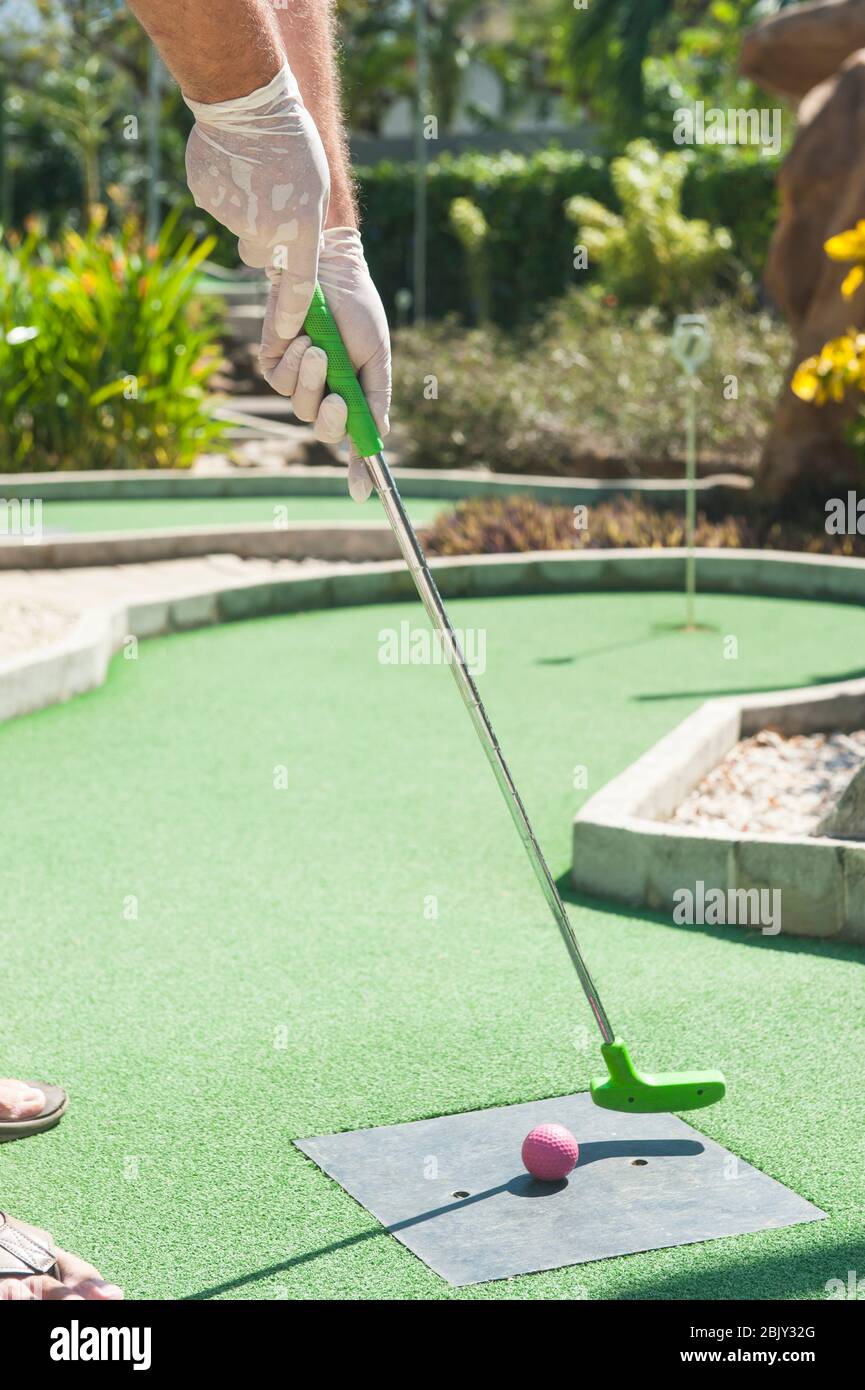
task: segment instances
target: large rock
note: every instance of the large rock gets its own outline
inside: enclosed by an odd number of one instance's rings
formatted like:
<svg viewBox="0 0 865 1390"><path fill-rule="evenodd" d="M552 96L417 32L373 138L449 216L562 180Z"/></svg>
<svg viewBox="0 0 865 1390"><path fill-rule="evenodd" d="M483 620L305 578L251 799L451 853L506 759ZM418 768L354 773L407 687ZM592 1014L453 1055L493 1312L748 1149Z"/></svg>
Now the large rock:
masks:
<svg viewBox="0 0 865 1390"><path fill-rule="evenodd" d="M799 400L788 388L795 366L849 327L865 325L865 286L850 300L843 299L839 290L849 267L829 260L823 249L826 239L865 218L865 164L860 155L865 143L865 0L846 0L842 3L813 4L784 11L759 25L746 39L743 52L743 70L767 87L797 96L815 81L800 105L797 135L779 176L780 212L767 263L766 286L792 326L797 342L761 460L758 479L762 494L772 500L808 489L824 498L856 482L856 459L845 438L846 427L861 399L853 391L842 405L813 406Z"/></svg>
<svg viewBox="0 0 865 1390"><path fill-rule="evenodd" d="M826 836L837 839L865 840L865 764L853 776L835 807L821 820L814 833L820 836Z"/></svg>
<svg viewBox="0 0 865 1390"><path fill-rule="evenodd" d="M818 2L797 5L765 19L746 35L743 42L741 65L744 72L765 89L798 98L835 73L849 55L865 45L865 0L818 0Z"/></svg>

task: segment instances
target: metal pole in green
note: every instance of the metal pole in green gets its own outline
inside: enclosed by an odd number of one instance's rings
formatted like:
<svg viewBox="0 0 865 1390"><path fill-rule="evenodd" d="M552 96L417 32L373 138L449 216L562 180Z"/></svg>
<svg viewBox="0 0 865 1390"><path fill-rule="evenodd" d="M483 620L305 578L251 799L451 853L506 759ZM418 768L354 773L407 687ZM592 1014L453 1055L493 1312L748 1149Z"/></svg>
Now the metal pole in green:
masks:
<svg viewBox="0 0 865 1390"><path fill-rule="evenodd" d="M696 509L695 485L696 479L696 378L691 377L688 384L686 419L686 459L687 481L686 504L686 625L689 630L695 626L695 592L696 586L694 544Z"/></svg>
<svg viewBox="0 0 865 1390"><path fill-rule="evenodd" d="M415 0L416 80L415 139L415 168L413 270L414 322L422 325L426 317L427 238L427 144L425 126L427 99L428 64L426 14L426 0Z"/></svg>
<svg viewBox="0 0 865 1390"><path fill-rule="evenodd" d="M698 314L678 315L675 322L671 342L671 355L685 373L687 394L685 408L686 448L685 566L686 574L686 630L693 630L695 625L696 566L694 548L696 512L696 395L699 385L697 370L709 353L711 342L709 326L705 316Z"/></svg>
<svg viewBox="0 0 865 1390"><path fill-rule="evenodd" d="M9 126L5 106L7 87L2 75L0 75L0 225L5 231L10 226L12 213L11 201L11 164L9 156Z"/></svg>
<svg viewBox="0 0 865 1390"><path fill-rule="evenodd" d="M161 173L160 131L161 117L162 62L151 44L148 71L147 112L147 148L148 170L146 208L146 237L151 244L158 238L160 214L158 183Z"/></svg>

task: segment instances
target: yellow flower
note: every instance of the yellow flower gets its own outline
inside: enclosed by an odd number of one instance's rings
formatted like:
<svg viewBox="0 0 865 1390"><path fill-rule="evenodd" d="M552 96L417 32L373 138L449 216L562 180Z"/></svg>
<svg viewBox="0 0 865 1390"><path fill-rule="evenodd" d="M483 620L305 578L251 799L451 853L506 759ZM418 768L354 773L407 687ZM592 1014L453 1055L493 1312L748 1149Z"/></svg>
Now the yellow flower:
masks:
<svg viewBox="0 0 865 1390"><path fill-rule="evenodd" d="M849 271L844 280L841 287L841 291L844 298L850 299L865 279L865 268L861 265L856 265Z"/></svg>
<svg viewBox="0 0 865 1390"><path fill-rule="evenodd" d="M840 261L854 261L865 260L865 220L859 220L854 229L847 230L828 239L824 244L824 250L830 258Z"/></svg>
<svg viewBox="0 0 865 1390"><path fill-rule="evenodd" d="M809 403L822 404L825 396L817 371L818 360L815 355L800 363L792 379L791 388L798 398Z"/></svg>
<svg viewBox="0 0 865 1390"><path fill-rule="evenodd" d="M801 363L794 374L790 387L801 400L821 406L828 400L841 403L848 386L857 385L864 390L863 373L865 369L865 335L852 327L847 333L825 343L818 354L810 357Z"/></svg>

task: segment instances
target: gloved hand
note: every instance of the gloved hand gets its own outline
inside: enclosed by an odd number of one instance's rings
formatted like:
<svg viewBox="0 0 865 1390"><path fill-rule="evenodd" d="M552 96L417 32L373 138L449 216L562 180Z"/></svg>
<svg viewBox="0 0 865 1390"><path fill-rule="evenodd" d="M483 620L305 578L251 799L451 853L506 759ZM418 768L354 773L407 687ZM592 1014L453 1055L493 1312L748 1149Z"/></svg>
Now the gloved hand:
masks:
<svg viewBox="0 0 865 1390"><path fill-rule="evenodd" d="M327 159L318 131L302 100L296 80L286 63L270 83L246 96L213 104L184 99L196 118L186 148L187 181L195 202L239 238L239 254L246 265L265 269L277 289L271 316L282 338L289 341L300 332L316 282L322 229L328 207L330 180Z"/></svg>
<svg viewBox="0 0 865 1390"><path fill-rule="evenodd" d="M359 234L355 228L343 227L325 230L318 268L319 280L365 394L380 434L384 436L389 430L388 412L391 392L390 342L386 314L367 267ZM263 376L275 390L291 398L297 418L314 423L315 437L331 445L340 442L346 433L347 408L339 395L326 393L327 354L311 345L309 337L288 335L281 331L280 308L283 292L279 279L274 277L264 321L260 359ZM349 492L360 503L369 496L373 485L353 445L350 450Z"/></svg>

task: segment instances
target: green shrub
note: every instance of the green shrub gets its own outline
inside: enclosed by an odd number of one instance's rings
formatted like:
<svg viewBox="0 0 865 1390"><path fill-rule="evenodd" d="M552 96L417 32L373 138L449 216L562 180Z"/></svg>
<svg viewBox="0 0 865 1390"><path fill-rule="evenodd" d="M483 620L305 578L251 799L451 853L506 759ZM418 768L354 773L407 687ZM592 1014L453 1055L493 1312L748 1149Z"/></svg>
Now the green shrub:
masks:
<svg viewBox="0 0 865 1390"><path fill-rule="evenodd" d="M561 474L674 471L682 466L684 421L681 379L670 357L668 325L657 310L627 311L608 306L585 293L573 291L535 328L518 336L494 330L462 330L451 324L404 330L395 335L393 416L412 422L402 449L406 465L447 468L485 466L498 472ZM707 311L714 340L711 355L700 371L698 442L701 456L745 466L754 464L782 379L790 348L787 330L751 307L729 300ZM430 400L429 377L435 377L435 397Z"/></svg>
<svg viewBox="0 0 865 1390"><path fill-rule="evenodd" d="M732 235L735 255L753 281L762 275L778 212L777 176L780 160L750 149L732 146L702 147L697 158L691 157L682 193L682 210L685 216L705 219L710 225L727 227Z"/></svg>
<svg viewBox="0 0 865 1390"><path fill-rule="evenodd" d="M191 234L178 241L170 218L155 245L145 245L137 225L129 220L117 235L107 235L98 220L82 235L68 231L57 244L46 243L35 224L23 242L0 247L0 471L188 466L225 428L206 411L207 381L220 361L213 334L212 308L204 308L194 296L194 276L213 245L208 240L195 248Z"/></svg>
<svg viewBox="0 0 865 1390"><path fill-rule="evenodd" d="M502 472L566 473L573 470L576 451L572 420L548 405L544 392L549 383L535 350L521 357L512 340L500 330L464 330L448 321L423 330L409 329L396 334L394 361L394 417L411 422L402 445L403 462L412 466L450 469L483 466ZM428 376L434 376L437 398L428 399Z"/></svg>
<svg viewBox="0 0 865 1390"><path fill-rule="evenodd" d="M614 191L622 211L619 215L595 200L579 195L567 200L566 211L588 253L590 265L599 264L603 283L623 304L651 305L668 311L689 308L703 296L725 266L731 265L732 240L725 228L712 229L705 220L683 218L680 198L689 163L683 154L674 152L660 153L646 139L630 142L623 155L610 165Z"/></svg>

